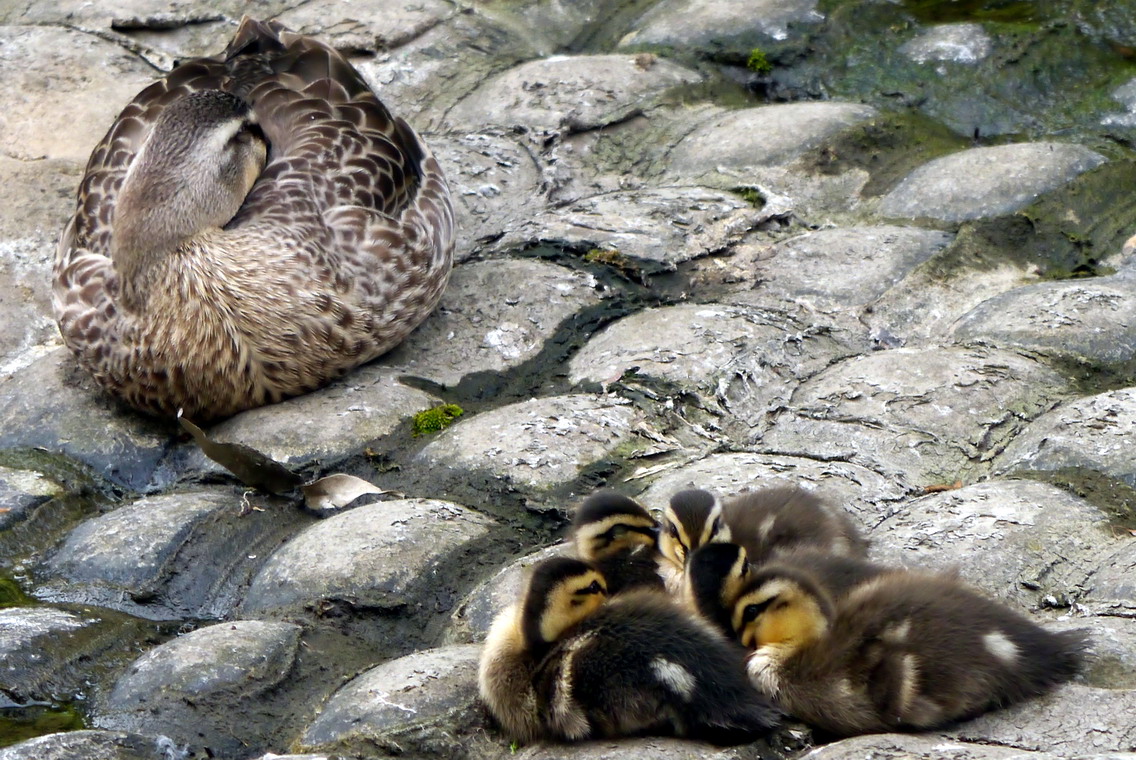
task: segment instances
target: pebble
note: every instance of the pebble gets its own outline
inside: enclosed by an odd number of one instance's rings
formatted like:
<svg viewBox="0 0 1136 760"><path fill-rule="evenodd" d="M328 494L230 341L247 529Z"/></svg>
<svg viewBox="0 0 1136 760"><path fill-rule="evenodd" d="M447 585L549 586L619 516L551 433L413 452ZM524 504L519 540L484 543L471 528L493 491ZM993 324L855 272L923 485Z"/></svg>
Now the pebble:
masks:
<svg viewBox="0 0 1136 760"><path fill-rule="evenodd" d="M622 38L620 45L666 45L674 47L720 47L724 42L740 48L760 42L780 41L789 37L797 28L821 21L823 17L816 10L816 0L664 0L652 7L637 21L633 29Z"/></svg>

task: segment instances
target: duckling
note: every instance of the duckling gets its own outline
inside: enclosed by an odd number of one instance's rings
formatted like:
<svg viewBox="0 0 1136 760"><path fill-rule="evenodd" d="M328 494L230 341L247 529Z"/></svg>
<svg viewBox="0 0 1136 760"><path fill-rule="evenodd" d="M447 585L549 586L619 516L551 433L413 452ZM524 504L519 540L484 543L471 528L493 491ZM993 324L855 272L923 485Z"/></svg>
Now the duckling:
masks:
<svg viewBox="0 0 1136 760"><path fill-rule="evenodd" d="M575 511L573 522L574 540L578 557L593 564L605 576L609 596L631 588L644 588L663 589L663 581L657 571L657 524L648 511L635 501L612 490L604 489L589 496Z"/></svg>
<svg viewBox="0 0 1136 760"><path fill-rule="evenodd" d="M867 544L848 516L841 511L831 509L812 493L796 486L775 486L741 494L722 503L706 490L692 489L676 493L664 515L660 532L660 551L666 559L663 572L671 591L681 587L681 577L687 557L700 545L714 541L729 541L745 547L750 563L760 564L782 553L804 548L812 548L831 555L861 557L866 554Z"/></svg>
<svg viewBox="0 0 1136 760"><path fill-rule="evenodd" d="M751 568L745 549L738 544L714 542L701 546L691 554L684 577L683 598L696 612L719 629L726 637L733 637L732 614L734 603L751 572Z"/></svg>
<svg viewBox="0 0 1136 760"><path fill-rule="evenodd" d="M82 367L113 395L146 413L208 420L310 391L398 345L434 308L447 284L454 246L454 218L449 190L438 163L412 127L389 112L343 55L315 39L290 32L279 23L244 19L223 55L186 61L133 98L92 153L79 188L76 209L60 239L53 274L53 310L63 339Z"/></svg>
<svg viewBox="0 0 1136 760"><path fill-rule="evenodd" d="M662 516L658 537L659 561L659 573L663 578L668 591L678 594L682 593L686 563L690 554L700 546L709 542L722 530L721 506L712 493L699 489L687 489L673 494Z"/></svg>
<svg viewBox="0 0 1136 760"><path fill-rule="evenodd" d="M599 572L582 561L559 556L545 561L535 567L520 601L499 613L490 626L479 661L478 683L480 696L492 714L511 739L526 744L549 735L533 681L539 664L555 642L569 630L595 611L606 599L606 582Z"/></svg>
<svg viewBox="0 0 1136 760"><path fill-rule="evenodd" d="M778 723L779 712L749 683L744 671L743 651L664 595L649 591L630 591L607 600L604 578L593 566L581 560L560 557L537 565L521 603L503 612L492 624L480 662L479 687L482 698L510 737L522 743L543 738L573 741L593 738L656 734L684 736L725 744L750 741L766 733Z"/></svg>
<svg viewBox="0 0 1136 760"><path fill-rule="evenodd" d="M746 669L757 686L793 715L837 736L865 733L934 728L1036 695L1073 677L1080 669L1086 641L1082 631L1051 632L948 577L905 571L884 572L852 589L835 602L809 571L772 563L754 572L735 602L731 621L743 644L753 650Z"/></svg>

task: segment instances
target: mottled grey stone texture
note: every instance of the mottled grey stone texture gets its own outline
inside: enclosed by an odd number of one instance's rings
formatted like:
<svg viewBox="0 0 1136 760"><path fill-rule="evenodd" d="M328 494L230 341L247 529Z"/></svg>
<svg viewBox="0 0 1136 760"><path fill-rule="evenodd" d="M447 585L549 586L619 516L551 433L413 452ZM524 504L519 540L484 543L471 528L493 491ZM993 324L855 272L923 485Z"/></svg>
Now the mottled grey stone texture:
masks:
<svg viewBox="0 0 1136 760"><path fill-rule="evenodd" d="M422 449L415 459L430 466L448 469L483 470L509 479L515 483L542 488L564 483L578 476L582 467L603 457L631 438L633 424L639 415L633 407L617 397L566 395L520 402L459 421Z"/></svg>
<svg viewBox="0 0 1136 760"><path fill-rule="evenodd" d="M879 210L882 216L912 218L927 217L952 222L999 216L1019 210L1043 194L1053 190L1082 173L1098 166L1106 160L1100 155L1077 144L1039 142L970 149L936 159L918 168L906 177L881 200Z"/></svg>

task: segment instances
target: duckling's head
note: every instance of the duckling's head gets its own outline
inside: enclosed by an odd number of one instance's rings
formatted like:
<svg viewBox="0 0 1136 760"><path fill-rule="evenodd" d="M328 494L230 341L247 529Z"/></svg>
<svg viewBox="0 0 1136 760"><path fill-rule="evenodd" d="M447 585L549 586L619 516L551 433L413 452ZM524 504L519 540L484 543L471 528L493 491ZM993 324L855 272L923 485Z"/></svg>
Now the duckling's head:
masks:
<svg viewBox="0 0 1136 760"><path fill-rule="evenodd" d="M659 551L678 568L684 567L691 552L712 540L729 540L728 530L721 519L721 506L712 493L699 489L690 489L674 493L662 517L659 535Z"/></svg>
<svg viewBox="0 0 1136 760"><path fill-rule="evenodd" d="M521 609L521 630L527 645L536 652L559 639L570 629L593 613L606 600L607 592L606 583L601 573L585 561L566 557L557 557L543 561L534 568Z"/></svg>
<svg viewBox="0 0 1136 760"><path fill-rule="evenodd" d="M657 525L649 512L635 501L614 491L605 489L598 491L587 498L576 511L573 520L573 529L578 556L585 560L598 560L641 547L655 547L657 537Z"/></svg>
<svg viewBox="0 0 1136 760"><path fill-rule="evenodd" d="M731 617L734 600L751 575L750 566L745 549L741 546L733 543L714 542L703 545L691 553L686 572L684 594L702 616L719 625L728 634L732 634Z"/></svg>
<svg viewBox="0 0 1136 760"><path fill-rule="evenodd" d="M767 565L753 573L741 589L733 606L732 625L737 636L745 647L756 650L769 645L793 651L825 635L835 612L831 598L814 577L806 571L786 566Z"/></svg>
<svg viewBox="0 0 1136 760"><path fill-rule="evenodd" d="M177 99L163 109L131 163L115 201L112 252L121 277L128 279L141 268L148 256L167 254L205 229L222 227L235 215L264 166L266 147L247 104L236 96L217 90L201 90Z"/></svg>

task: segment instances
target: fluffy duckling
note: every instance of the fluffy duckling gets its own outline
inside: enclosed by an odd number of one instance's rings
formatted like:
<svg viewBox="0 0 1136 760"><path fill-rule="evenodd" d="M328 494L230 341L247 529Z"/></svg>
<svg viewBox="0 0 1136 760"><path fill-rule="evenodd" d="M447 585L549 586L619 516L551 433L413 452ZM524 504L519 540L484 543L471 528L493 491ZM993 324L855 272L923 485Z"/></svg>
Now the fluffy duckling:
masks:
<svg viewBox="0 0 1136 760"><path fill-rule="evenodd" d="M715 543L702 545L691 554L684 579L683 598L699 615L716 626L726 637L733 637L732 614L734 603L751 573L751 567L744 548L734 543Z"/></svg>
<svg viewBox="0 0 1136 760"><path fill-rule="evenodd" d="M974 716L988 710L1033 696L1074 676L1080 669L1085 640L1081 631L1053 633L948 577L901 571L886 572L854 588L835 602L813 575L798 568L772 564L754 572L734 604L732 623L743 644L754 650L747 667L755 684L793 715L835 735L927 729Z"/></svg>
<svg viewBox="0 0 1136 760"><path fill-rule="evenodd" d="M724 744L750 741L768 732L778 722L779 714L745 677L742 651L662 594L646 591L628 592L603 603L606 594L603 576L587 562L569 558L554 558L536 566L522 602L500 614L489 631L479 668L479 688L484 701L510 737L523 743L543 738L572 741L593 738L654 734L686 736Z"/></svg>
<svg viewBox="0 0 1136 760"><path fill-rule="evenodd" d="M633 588L663 589L663 581L657 571L657 524L647 510L633 500L612 490L604 489L589 496L576 510L573 521L573 532L577 555L583 560L591 562L605 577L609 595Z"/></svg>
<svg viewBox="0 0 1136 760"><path fill-rule="evenodd" d="M782 553L809 547L829 555L863 557L868 544L845 513L830 508L813 493L795 486L775 486L745 493L721 503L709 492L699 489L681 491L675 494L663 516L659 543L660 551L665 559L661 566L670 590L676 590L682 587L681 577L689 554L703 544L711 542L733 542L744 547L751 563L760 564Z"/></svg>

